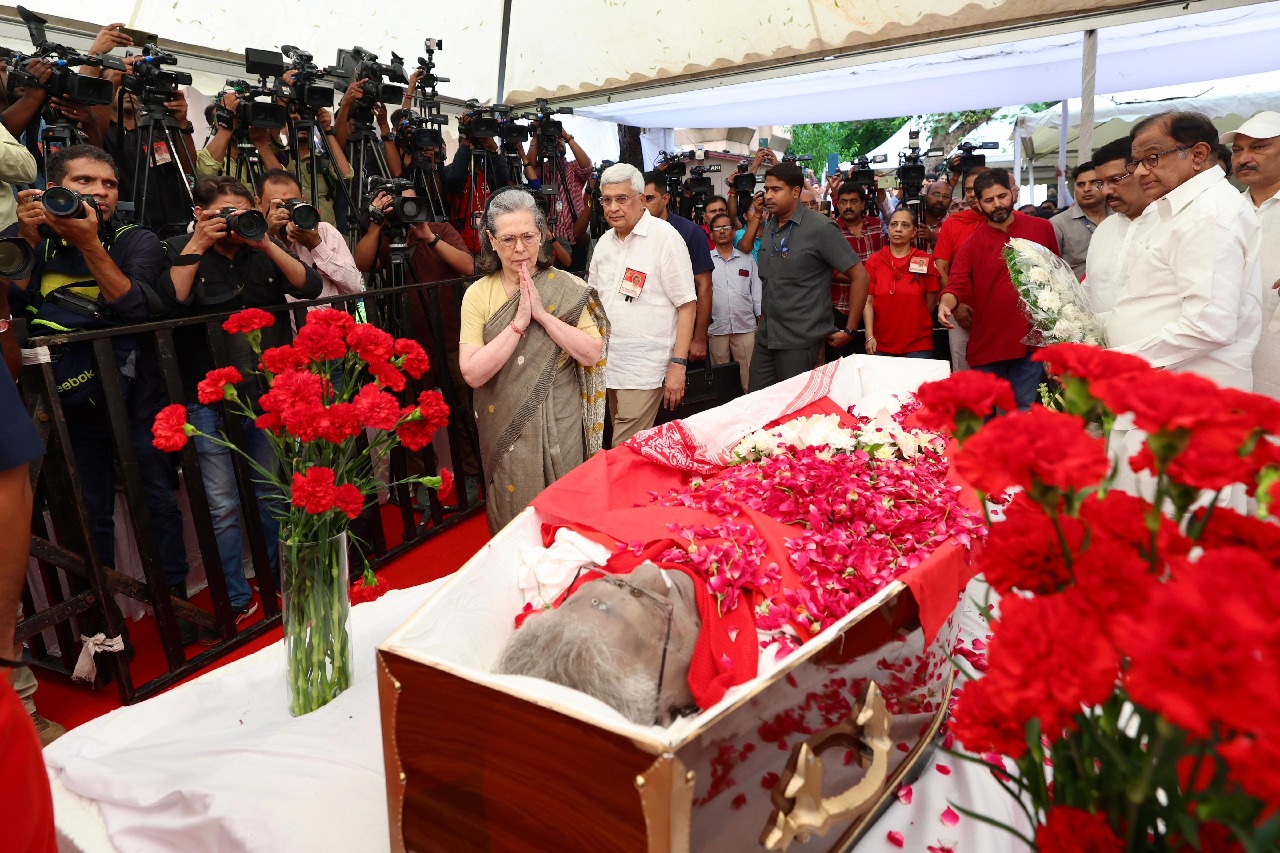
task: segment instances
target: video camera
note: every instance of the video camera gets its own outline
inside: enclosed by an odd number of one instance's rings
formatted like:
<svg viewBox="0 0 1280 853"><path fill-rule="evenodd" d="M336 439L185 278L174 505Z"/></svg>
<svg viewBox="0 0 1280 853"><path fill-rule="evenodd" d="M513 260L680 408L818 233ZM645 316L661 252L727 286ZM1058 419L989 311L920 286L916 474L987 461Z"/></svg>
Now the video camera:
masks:
<svg viewBox="0 0 1280 853"><path fill-rule="evenodd" d="M289 107L275 103L276 90L263 86L255 86L244 80L234 80L228 79L226 83L227 90L235 93L241 102L237 110L233 115L219 105L216 110L220 124L234 120L242 128L280 129L287 126L289 118ZM263 97L271 99L266 101L256 100Z"/></svg>
<svg viewBox="0 0 1280 853"><path fill-rule="evenodd" d="M919 199L926 175L926 168L923 161L924 156L941 156L944 152L940 149L932 149L925 154L921 153L918 130L911 130L908 134L908 150L899 153L899 166L897 170L897 177L902 193L902 198L907 205L919 204Z"/></svg>
<svg viewBox="0 0 1280 853"><path fill-rule="evenodd" d="M494 104L488 107L483 107L478 100L473 98L466 102L467 109L460 118L460 125L469 139L476 139L501 137L504 123L510 120L512 109L508 104Z"/></svg>
<svg viewBox="0 0 1280 853"><path fill-rule="evenodd" d="M999 148L999 144L995 142L984 142L977 144L965 142L958 145L959 156L954 167L955 171L962 174L968 170L986 165L985 155L972 153L976 150L982 149L991 150Z"/></svg>
<svg viewBox="0 0 1280 853"><path fill-rule="evenodd" d="M879 155L869 158L865 155L854 159L852 163L848 175L848 181L856 186L865 200L874 196L877 190L877 179L871 164L887 162L887 155Z"/></svg>
<svg viewBox="0 0 1280 853"><path fill-rule="evenodd" d="M293 45L281 45L281 53L292 63L284 70L293 72L292 86L281 83L279 90L280 94L302 107L314 109L334 107L336 95L335 87L330 83L320 82L321 77L330 77L342 79L347 78L347 71L337 66L319 67L313 61L313 55Z"/></svg>
<svg viewBox="0 0 1280 853"><path fill-rule="evenodd" d="M709 173L718 173L722 170L720 164L704 165L694 165L690 171L691 176L687 187L694 197L694 205L698 206L698 195L706 196L714 194L714 186L711 178L704 176Z"/></svg>
<svg viewBox="0 0 1280 853"><path fill-rule="evenodd" d="M551 108L547 100L539 98L536 102L537 109L535 114L528 116L535 125L539 141L539 151L554 151L563 131L563 123L552 117L556 115L566 115L574 113L571 108Z"/></svg>
<svg viewBox="0 0 1280 853"><path fill-rule="evenodd" d="M663 170L669 186L677 186L687 173L687 163L695 158L695 151L669 153L661 151L655 163L655 167L664 166Z"/></svg>
<svg viewBox="0 0 1280 853"><path fill-rule="evenodd" d="M804 155L784 154L780 161L785 162L807 162L813 159L811 155Z"/></svg>
<svg viewBox="0 0 1280 853"><path fill-rule="evenodd" d="M400 195L406 190L415 188L414 182L406 179L369 176L364 203L370 214L371 219L378 224L393 227L430 221L431 213L427 200L419 197ZM384 211L374 206L373 201L381 193L385 193L392 198L392 205L388 210Z"/></svg>
<svg viewBox="0 0 1280 853"><path fill-rule="evenodd" d="M408 81L403 58L393 51L390 64L378 63L378 55L357 46L348 50L338 49L336 64L350 75L351 80L365 80L361 97L356 103L357 107L370 110L378 103L401 103L406 93L404 86Z"/></svg>
<svg viewBox="0 0 1280 853"><path fill-rule="evenodd" d="M48 20L18 5L19 14L26 25L35 51L30 57L9 50L12 67L10 74L11 85L46 89L47 96L67 98L89 106L110 105L114 91L111 81L103 78L86 76L73 71L71 67L84 65L111 69L123 72L128 70L121 60L109 56L101 57L82 54L71 48L53 43L47 39L44 27ZM52 66L52 73L49 79L43 84L24 67L25 61L37 58L49 59Z"/></svg>
<svg viewBox="0 0 1280 853"><path fill-rule="evenodd" d="M434 113L426 115L407 113L395 127L396 145L402 150L409 151L442 146L444 142L440 126L447 124L447 117Z"/></svg>
<svg viewBox="0 0 1280 853"><path fill-rule="evenodd" d="M154 44L146 44L132 66L133 73L124 75L121 80L121 87L126 91L136 96L140 104L148 106L161 106L174 98L180 86L192 85L192 76L186 72L164 70L162 66L176 64L178 60L174 55L161 50Z"/></svg>

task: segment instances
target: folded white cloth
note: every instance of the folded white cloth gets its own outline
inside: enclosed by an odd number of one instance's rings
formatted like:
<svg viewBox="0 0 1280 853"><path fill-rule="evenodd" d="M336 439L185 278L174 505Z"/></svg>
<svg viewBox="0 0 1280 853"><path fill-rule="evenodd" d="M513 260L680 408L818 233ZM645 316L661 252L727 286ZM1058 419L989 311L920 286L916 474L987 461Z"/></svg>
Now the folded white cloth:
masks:
<svg viewBox="0 0 1280 853"><path fill-rule="evenodd" d="M531 547L522 549L520 555L523 561L519 574L519 587L526 603L540 609L551 603L572 581L582 566L602 566L611 555L610 549L566 528L559 529L551 546L547 548Z"/></svg>
<svg viewBox="0 0 1280 853"><path fill-rule="evenodd" d="M96 679L97 669L93 654L100 652L119 652L124 650L124 643L121 636L106 638L104 633L98 633L90 637L81 635L82 646L81 651L71 678L76 681L92 682Z"/></svg>

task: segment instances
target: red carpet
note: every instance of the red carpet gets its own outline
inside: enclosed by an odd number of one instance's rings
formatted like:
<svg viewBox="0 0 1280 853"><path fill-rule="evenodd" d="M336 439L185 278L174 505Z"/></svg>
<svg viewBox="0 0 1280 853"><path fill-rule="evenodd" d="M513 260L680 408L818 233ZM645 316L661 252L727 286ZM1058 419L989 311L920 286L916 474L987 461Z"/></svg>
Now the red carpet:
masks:
<svg viewBox="0 0 1280 853"><path fill-rule="evenodd" d="M465 563L489 538L486 515L482 512L389 563L378 572L379 582L391 589L409 588L451 574ZM118 689L114 683L95 691L52 672L36 669L39 687L34 699L40 714L71 729L121 706ZM129 623L130 639L136 651L131 668L135 685L141 684L166 672L165 660L154 618L147 616L138 621ZM279 640L282 632L277 628L191 677L196 677L214 668L252 653ZM210 607L206 591L193 598L193 602L206 609ZM195 644L187 647L188 658L200 653L204 648Z"/></svg>

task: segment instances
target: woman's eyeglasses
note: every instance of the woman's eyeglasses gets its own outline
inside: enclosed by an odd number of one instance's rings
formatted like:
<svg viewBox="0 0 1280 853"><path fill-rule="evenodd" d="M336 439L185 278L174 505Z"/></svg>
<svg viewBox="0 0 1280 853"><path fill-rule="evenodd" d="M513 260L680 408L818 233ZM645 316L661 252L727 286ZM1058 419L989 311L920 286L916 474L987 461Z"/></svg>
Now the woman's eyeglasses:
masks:
<svg viewBox="0 0 1280 853"><path fill-rule="evenodd" d="M527 233L523 235L506 235L499 237L495 236L494 241L508 250L513 249L518 242L527 247L532 247L538 245L541 240L539 235L531 233Z"/></svg>

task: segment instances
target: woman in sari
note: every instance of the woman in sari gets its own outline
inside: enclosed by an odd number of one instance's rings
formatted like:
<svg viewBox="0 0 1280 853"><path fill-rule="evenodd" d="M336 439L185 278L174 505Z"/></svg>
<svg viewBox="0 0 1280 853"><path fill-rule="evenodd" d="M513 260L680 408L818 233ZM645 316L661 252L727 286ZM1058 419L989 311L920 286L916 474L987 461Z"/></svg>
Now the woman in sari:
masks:
<svg viewBox="0 0 1280 853"><path fill-rule="evenodd" d="M462 377L474 390L473 405L479 431L489 526L495 534L547 486L601 449L605 403L604 362L609 325L596 292L578 277L552 267L545 220L531 193L513 188L494 195L487 209L475 270L489 274L470 285L462 301L459 360Z"/></svg>

